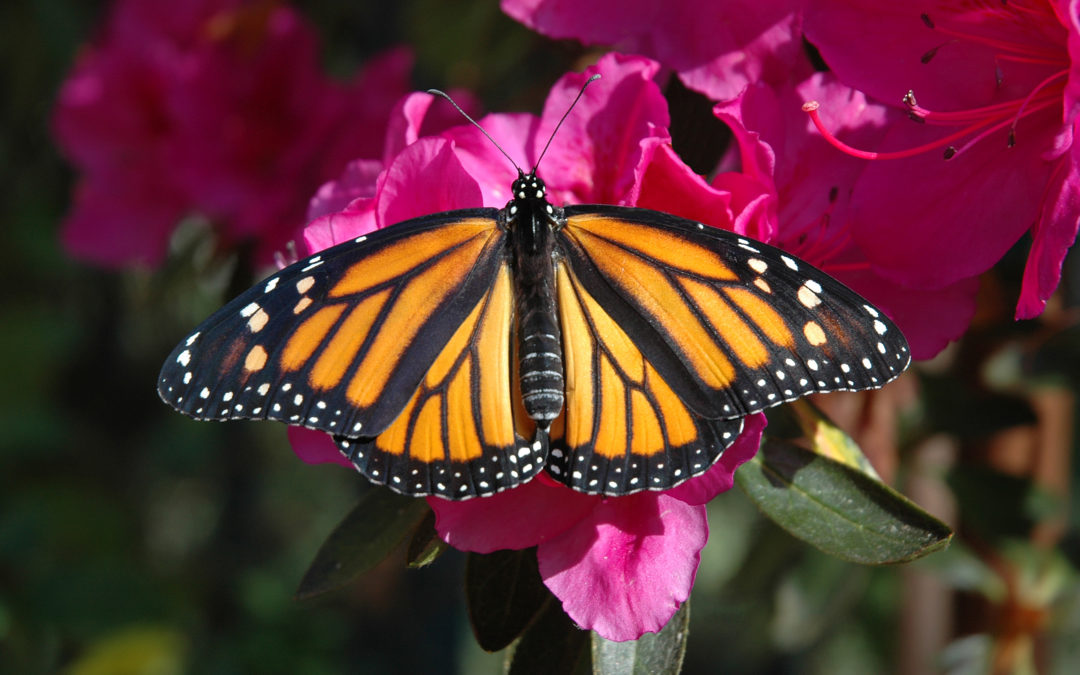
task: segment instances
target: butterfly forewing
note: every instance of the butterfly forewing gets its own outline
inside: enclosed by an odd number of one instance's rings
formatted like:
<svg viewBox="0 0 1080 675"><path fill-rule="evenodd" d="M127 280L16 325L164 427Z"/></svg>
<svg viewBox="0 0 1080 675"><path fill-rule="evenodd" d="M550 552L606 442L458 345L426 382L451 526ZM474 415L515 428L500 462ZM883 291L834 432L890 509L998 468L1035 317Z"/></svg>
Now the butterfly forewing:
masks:
<svg viewBox="0 0 1080 675"><path fill-rule="evenodd" d="M710 420L692 413L637 345L579 281L573 271L561 262L557 267L557 289L566 379L566 401L564 413L553 425L549 469L553 477L576 490L596 494L623 495L647 489L665 490L708 470L724 450L737 438L742 428L742 419Z"/></svg>
<svg viewBox="0 0 1080 675"><path fill-rule="evenodd" d="M505 263L505 232L496 226L496 210L483 209L447 213L406 222L331 248L288 267L253 287L214 314L178 345L162 367L158 389L165 402L198 419L273 419L349 436L377 435L394 421L416 391L436 357L495 282L498 271Z"/></svg>
<svg viewBox="0 0 1080 675"><path fill-rule="evenodd" d="M880 387L903 371L910 361L907 343L895 324L851 290L810 265L778 249L725 231L654 211L607 206L574 206L565 208L566 224L561 233L562 251L587 290L598 299L694 413L711 418L737 418L810 393Z"/></svg>
<svg viewBox="0 0 1080 675"><path fill-rule="evenodd" d="M445 345L400 415L386 430L372 440L335 436L340 448L367 478L414 497L432 494L455 499L489 495L530 479L544 467L546 448L525 440L515 432L514 407L510 394L510 344L512 325L512 286L508 264L501 265L494 284Z"/></svg>

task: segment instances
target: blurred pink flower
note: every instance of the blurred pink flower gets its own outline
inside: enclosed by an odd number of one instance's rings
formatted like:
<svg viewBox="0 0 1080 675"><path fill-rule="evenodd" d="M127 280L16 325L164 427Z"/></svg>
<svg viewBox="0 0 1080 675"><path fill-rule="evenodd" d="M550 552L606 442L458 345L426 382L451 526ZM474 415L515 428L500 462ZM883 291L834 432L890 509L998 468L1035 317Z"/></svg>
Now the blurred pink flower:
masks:
<svg viewBox="0 0 1080 675"><path fill-rule="evenodd" d="M607 0L501 0L504 13L536 31L553 38L578 40L589 45L604 45L623 52L644 54L676 71L687 86L717 100L729 100L751 83L777 84L802 80L813 71L800 40L798 0L702 2L698 0L671 0L662 3L646 0L615 2Z"/></svg>
<svg viewBox="0 0 1080 675"><path fill-rule="evenodd" d="M1021 0L984 4L939 0L886 4L865 0L810 0L806 6L805 32L841 81L907 113L921 125L905 119L893 122L875 149L896 160L873 162L859 177L850 200L853 237L882 276L909 286L926 289L947 287L986 271L1028 230L1034 236L1016 317L1036 317L1059 282L1064 254L1075 240L1080 219L1080 150L1074 142L1080 108L1080 3L1076 0Z"/></svg>
<svg viewBox="0 0 1080 675"><path fill-rule="evenodd" d="M186 214L199 214L211 220L224 246L253 243L258 260L266 261L299 230L309 197L322 182L338 174L350 159L379 156L385 125L395 102L406 92L411 55L400 48L375 58L351 85L333 82L321 72L315 33L294 10L280 3L209 0L191 3L161 3L150 0L117 0L94 44L84 49L59 94L53 118L55 140L81 173L73 206L63 226L62 241L72 256L106 266L161 263L174 225Z"/></svg>
<svg viewBox="0 0 1080 675"><path fill-rule="evenodd" d="M575 493L544 476L515 489L491 497L459 502L430 497L440 536L458 549L481 552L536 547L541 575L573 621L612 640L628 640L661 628L688 596L708 531L703 503L732 486L734 470L755 454L766 422L763 415L748 416L743 434L709 472L664 493L646 492L617 499ZM491 114L479 121L521 165L531 167L563 113L593 70L604 77L590 87L553 141L540 167L553 201L565 203L603 203L650 206L683 215L700 214L706 223L731 229L740 221L742 205L755 202L746 189L738 196L707 185L670 151L667 106L655 82L658 64L642 58L608 54L590 72L565 76L552 90L541 117L524 114ZM432 137L420 133L431 102L424 94L407 99L392 119L387 147L401 147L379 174L371 164L352 164L339 181L323 187L313 204L315 219L304 232L308 253L407 218L455 208L505 205L516 171L476 128L464 124ZM325 434L290 429L290 439L305 461L341 461L341 456ZM326 211L351 196L353 200L335 214Z"/></svg>

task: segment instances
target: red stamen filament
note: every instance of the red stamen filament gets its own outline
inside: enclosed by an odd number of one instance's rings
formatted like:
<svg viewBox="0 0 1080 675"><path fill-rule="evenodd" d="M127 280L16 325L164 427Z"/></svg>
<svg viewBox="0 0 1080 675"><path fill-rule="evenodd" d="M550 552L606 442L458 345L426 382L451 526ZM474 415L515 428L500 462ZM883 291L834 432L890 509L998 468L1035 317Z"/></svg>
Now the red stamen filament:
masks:
<svg viewBox="0 0 1080 675"><path fill-rule="evenodd" d="M930 143L901 151L887 152L877 152L860 150L842 142L826 128L818 113L820 105L817 101L811 101L803 104L802 109L809 114L815 126L826 140L831 144L847 154L858 158L870 160L883 160L908 158L942 147L949 145L954 141L964 138L972 132L972 128L966 128Z"/></svg>
<svg viewBox="0 0 1080 675"><path fill-rule="evenodd" d="M815 126L828 142L849 155L869 160L903 159L940 148L950 146L955 142L975 134L958 149L949 152L949 158L964 151L994 132L1009 127L1013 136L1020 119L1057 104L1062 100L1064 83L1068 71L1060 71L1042 80L1023 100L1016 99L979 108L950 112L932 111L917 105L909 105L909 110L927 123L939 125L967 124L962 129L929 143L901 151L887 152L876 152L860 150L842 142L826 128L818 113L820 105L816 100L803 104L803 110L809 114ZM1060 85L1053 85L1056 80L1061 80Z"/></svg>

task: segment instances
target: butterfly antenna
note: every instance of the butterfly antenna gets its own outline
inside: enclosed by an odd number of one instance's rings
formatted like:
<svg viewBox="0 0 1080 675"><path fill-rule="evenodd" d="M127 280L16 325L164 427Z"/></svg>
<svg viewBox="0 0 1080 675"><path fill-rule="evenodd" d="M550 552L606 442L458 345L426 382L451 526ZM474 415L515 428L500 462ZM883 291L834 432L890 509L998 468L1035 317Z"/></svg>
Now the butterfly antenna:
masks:
<svg viewBox="0 0 1080 675"><path fill-rule="evenodd" d="M532 174L535 174L541 160L546 153L559 129L583 95L587 87L593 82L600 79L601 75L598 72L589 78L582 86L578 94L574 100L570 105L552 132L544 148L532 169Z"/></svg>
<svg viewBox="0 0 1080 675"><path fill-rule="evenodd" d="M519 174L523 174L521 169L508 154L481 125L470 116L446 93L437 89L428 89L426 93L442 97L446 100L467 120L481 131L488 139L508 160L517 170Z"/></svg>

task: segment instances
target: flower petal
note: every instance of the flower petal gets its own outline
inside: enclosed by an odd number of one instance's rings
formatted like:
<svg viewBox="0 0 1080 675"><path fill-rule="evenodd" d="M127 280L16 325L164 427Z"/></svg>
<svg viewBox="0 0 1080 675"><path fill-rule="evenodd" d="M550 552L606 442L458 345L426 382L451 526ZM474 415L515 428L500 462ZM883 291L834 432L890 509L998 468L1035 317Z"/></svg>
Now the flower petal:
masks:
<svg viewBox="0 0 1080 675"><path fill-rule="evenodd" d="M794 0L775 0L765 3L748 0L729 0L725 2L702 2L695 0L670 0L660 3L649 0L614 2L607 0L578 0L572 3L553 0L502 0L502 8L507 14L540 33L559 39L574 38L586 43L613 46L623 51L644 54L676 70L688 86L717 100L732 98L749 83L763 80L779 84L791 78L800 79L811 71L798 34L798 3Z"/></svg>
<svg viewBox="0 0 1080 675"><path fill-rule="evenodd" d="M602 500L586 518L564 534L540 545L537 552L540 572L545 584L561 601L564 610L575 623L610 640L621 641L636 639L646 632L658 632L689 596L701 553L708 536L705 507L690 505L661 493L646 492L627 497Z"/></svg>
<svg viewBox="0 0 1080 675"><path fill-rule="evenodd" d="M640 193L636 206L658 210L716 227L731 230L734 223L731 192L710 185L681 160L670 145L665 143L658 146L645 170Z"/></svg>
<svg viewBox="0 0 1080 675"><path fill-rule="evenodd" d="M1052 181L1041 217L1032 230L1033 240L1024 274L1021 294L1016 313L1016 319L1033 318L1041 313L1047 300L1058 286L1066 253L1076 240L1080 219L1080 149L1074 143L1071 153L1058 164L1060 175Z"/></svg>
<svg viewBox="0 0 1080 675"><path fill-rule="evenodd" d="M171 232L185 212L185 197L172 186L164 183L156 172L145 171L140 167L132 171L109 171L107 177L92 176L78 185L71 209L62 226L61 239L66 252L77 259L109 267L140 265L157 266L165 257Z"/></svg>
<svg viewBox="0 0 1080 675"><path fill-rule="evenodd" d="M476 180L467 173L453 151L451 143L441 137L422 138L409 146L398 155L380 178L376 199L376 220L379 227L385 227L412 218L454 209L480 206L482 197Z"/></svg>
<svg viewBox="0 0 1080 675"><path fill-rule="evenodd" d="M445 131L442 136L452 141L456 155L466 172L478 182L483 196L482 205L501 208L511 199L510 185L517 176L515 167L510 160L524 167L531 167L535 161L533 150L533 141L539 121L537 116L524 113L493 114L483 117L479 122L492 138L487 137L473 125L461 125ZM495 139L509 157L504 156L490 139Z"/></svg>
<svg viewBox="0 0 1080 675"><path fill-rule="evenodd" d="M322 185L309 203L307 217L308 221L343 210L357 198L374 198L377 179L382 169L382 163L376 160L360 160L349 162L339 177Z"/></svg>
<svg viewBox="0 0 1080 675"><path fill-rule="evenodd" d="M602 501L600 497L585 495L538 478L519 487L487 497L463 501L453 501L429 496L428 501L436 515L436 529L443 541L460 550L486 553L503 549L522 549L537 545L558 535L582 520Z"/></svg>
<svg viewBox="0 0 1080 675"><path fill-rule="evenodd" d="M308 464L335 463L350 468L355 468L353 464L344 456L334 443L330 435L323 432L290 425L287 429L288 438L293 450L301 460Z"/></svg>
<svg viewBox="0 0 1080 675"><path fill-rule="evenodd" d="M702 505L707 503L719 494L732 488L734 484L734 474L738 467L753 457L758 451L767 421L765 414L748 415L744 420L744 428L738 439L722 453L719 459L707 472L663 493L668 496L692 505Z"/></svg>
<svg viewBox="0 0 1080 675"><path fill-rule="evenodd" d="M589 76L597 72L603 77L588 87L571 115L563 123L541 164L541 171L556 202L573 203L636 204L642 176L656 146L670 140L666 128L669 123L667 104L653 78L659 70L659 64L643 58L612 53L602 57L596 65L585 72L565 75L553 88L547 100L535 140L540 151Z"/></svg>
<svg viewBox="0 0 1080 675"><path fill-rule="evenodd" d="M343 210L325 215L309 223L303 230L303 241L306 248L304 254L308 255L371 232L378 229L375 217L374 199L360 197L349 203Z"/></svg>

